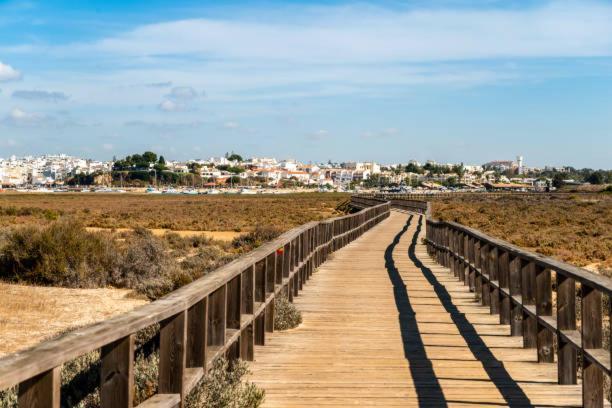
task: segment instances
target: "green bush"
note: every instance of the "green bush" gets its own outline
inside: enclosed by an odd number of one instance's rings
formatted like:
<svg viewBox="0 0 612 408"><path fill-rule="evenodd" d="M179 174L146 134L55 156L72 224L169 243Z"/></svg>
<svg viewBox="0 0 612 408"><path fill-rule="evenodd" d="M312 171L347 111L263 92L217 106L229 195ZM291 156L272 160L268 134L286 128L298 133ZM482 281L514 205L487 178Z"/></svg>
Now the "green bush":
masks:
<svg viewBox="0 0 612 408"><path fill-rule="evenodd" d="M249 374L248 364L242 360L237 360L230 362L224 358L220 358L215 361L212 369L194 389L187 398L185 406L189 408L257 408L262 404L266 392L255 385L246 381L244 377Z"/></svg>
<svg viewBox="0 0 612 408"><path fill-rule="evenodd" d="M293 303L290 303L286 295L276 296L274 306L275 306L274 329L277 330L286 330L295 328L302 323L302 316L300 312Z"/></svg>

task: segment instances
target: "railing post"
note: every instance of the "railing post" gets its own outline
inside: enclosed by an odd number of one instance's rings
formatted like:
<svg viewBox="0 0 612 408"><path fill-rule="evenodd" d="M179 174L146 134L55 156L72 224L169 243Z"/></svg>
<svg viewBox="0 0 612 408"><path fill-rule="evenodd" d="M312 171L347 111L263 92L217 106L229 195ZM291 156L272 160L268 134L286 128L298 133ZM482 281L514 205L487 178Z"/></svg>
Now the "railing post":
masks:
<svg viewBox="0 0 612 408"><path fill-rule="evenodd" d="M509 286L511 313L510 319L511 329L511 336L521 336L523 332L523 315L521 303L516 300L521 298L521 258L518 256L513 256L510 261L509 268Z"/></svg>
<svg viewBox="0 0 612 408"><path fill-rule="evenodd" d="M208 298L205 297L194 305L188 310L187 321L187 367L206 367L207 349L207 325L208 303Z"/></svg>
<svg viewBox="0 0 612 408"><path fill-rule="evenodd" d="M499 285L498 274L498 248L495 246L490 244L489 247L489 277L490 281L496 283L490 287L490 295L491 299L490 304L490 314L498 314L500 310L500 299L499 288L495 284Z"/></svg>
<svg viewBox="0 0 612 408"><path fill-rule="evenodd" d="M241 323L241 313L242 305L241 296L242 292L241 275L238 275L227 283L227 297L226 295L227 303L227 328L232 329L240 329Z"/></svg>
<svg viewBox="0 0 612 408"><path fill-rule="evenodd" d="M532 261L522 262L521 279L521 297L523 305L530 306L534 306L536 301L535 292L536 284L535 269L535 265ZM537 348L537 318L529 313L523 311L523 348Z"/></svg>
<svg viewBox="0 0 612 408"><path fill-rule="evenodd" d="M470 236L468 238L468 248L469 270L469 276L468 283L470 291L474 292L475 290L475 238Z"/></svg>
<svg viewBox="0 0 612 408"><path fill-rule="evenodd" d="M558 333L557 337L558 351L558 380L559 384L577 384L577 353L575 348L559 334L564 331L572 331L576 330L576 287L574 278L567 277L557 271L556 275L557 281L557 327Z"/></svg>
<svg viewBox="0 0 612 408"><path fill-rule="evenodd" d="M601 349L603 344L602 329L602 297L600 291L586 284L582 283L581 287L582 305L582 346L584 350ZM582 363L583 367L582 386L583 406L587 408L596 408L603 407L603 373L599 367L588 359L583 351Z"/></svg>
<svg viewBox="0 0 612 408"><path fill-rule="evenodd" d="M133 405L134 391L134 370L133 366L134 358L134 335L130 335L106 345L101 349L100 396L100 407L105 408L131 408Z"/></svg>
<svg viewBox="0 0 612 408"><path fill-rule="evenodd" d="M480 263L481 271L484 278L482 284L481 301L483 306L490 306L491 302L491 290L489 270L489 262L488 258L489 250L489 243L483 242L480 247L481 248L480 259L481 257Z"/></svg>
<svg viewBox="0 0 612 408"><path fill-rule="evenodd" d="M56 368L46 371L19 384L18 393L18 406L32 408L59 408L60 404L61 366Z"/></svg>
<svg viewBox="0 0 612 408"><path fill-rule="evenodd" d="M208 317L207 321L208 331L208 338L207 342L208 346L215 346L217 347L225 345L226 329L226 286L223 285L209 296L208 305Z"/></svg>
<svg viewBox="0 0 612 408"><path fill-rule="evenodd" d="M482 299L482 284L483 283L480 258L481 248L480 249L481 242L475 237L473 242L474 264L475 276L474 287L475 297L478 301Z"/></svg>
<svg viewBox="0 0 612 408"><path fill-rule="evenodd" d="M499 286L508 293L510 292L509 271L510 266L509 253L506 251L499 251L498 258L498 272ZM500 298L500 324L510 324L511 320L511 300L509 296L504 293L501 289L499 294Z"/></svg>
<svg viewBox="0 0 612 408"><path fill-rule="evenodd" d="M159 375L158 394L180 394L182 402L185 395L184 384L184 376L186 365L186 357L187 311L183 311L161 322L160 333L159 366Z"/></svg>
<svg viewBox="0 0 612 408"><path fill-rule="evenodd" d="M552 316L552 297L551 274L550 269L536 265L536 310L537 316ZM537 340L538 362L554 362L553 335L551 331L538 320L537 329Z"/></svg>

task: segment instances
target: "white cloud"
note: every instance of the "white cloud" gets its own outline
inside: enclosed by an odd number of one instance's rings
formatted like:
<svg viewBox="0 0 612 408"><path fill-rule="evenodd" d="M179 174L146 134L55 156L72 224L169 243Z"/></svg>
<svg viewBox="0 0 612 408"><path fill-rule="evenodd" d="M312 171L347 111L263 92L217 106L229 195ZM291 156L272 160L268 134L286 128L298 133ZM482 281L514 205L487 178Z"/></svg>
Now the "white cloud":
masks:
<svg viewBox="0 0 612 408"><path fill-rule="evenodd" d="M92 45L75 45L96 52L144 57L184 54L221 58L278 61L332 63L343 62L373 63L407 61L441 61L491 58L612 56L612 5L603 2L583 1L557 1L534 7L519 9L448 9L394 10L362 5L341 7L305 8L298 14L261 22L244 19L193 19L145 25L129 32L102 40Z"/></svg>
<svg viewBox="0 0 612 408"><path fill-rule="evenodd" d="M69 96L62 92L52 91L30 90L17 90L12 93L12 97L18 99L33 100L51 102L57 102L69 100Z"/></svg>
<svg viewBox="0 0 612 408"><path fill-rule="evenodd" d="M109 143L106 143L102 145L102 148L106 151L110 151L114 149L114 145Z"/></svg>
<svg viewBox="0 0 612 408"><path fill-rule="evenodd" d="M158 109L165 112L178 112L186 110L186 108L185 104L171 100L167 99L163 101L158 105Z"/></svg>
<svg viewBox="0 0 612 408"><path fill-rule="evenodd" d="M9 113L4 119L3 122L6 124L14 126L35 126L44 124L53 121L53 118L49 116L43 114L27 112L19 108L13 108Z"/></svg>
<svg viewBox="0 0 612 408"><path fill-rule="evenodd" d="M0 82L5 82L18 80L22 78L22 76L21 72L15 69L9 65L5 64L0 61Z"/></svg>
<svg viewBox="0 0 612 408"><path fill-rule="evenodd" d="M169 98L182 101L190 101L198 97L197 91L191 87L183 86L181 87L174 87L166 97Z"/></svg>

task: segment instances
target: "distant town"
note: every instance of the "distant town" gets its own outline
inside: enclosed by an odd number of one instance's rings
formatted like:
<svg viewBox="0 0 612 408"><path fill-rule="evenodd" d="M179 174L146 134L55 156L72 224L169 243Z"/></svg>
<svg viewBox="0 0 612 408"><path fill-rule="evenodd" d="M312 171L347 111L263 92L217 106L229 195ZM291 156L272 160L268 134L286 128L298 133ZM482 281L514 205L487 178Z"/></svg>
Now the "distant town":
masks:
<svg viewBox="0 0 612 408"><path fill-rule="evenodd" d="M363 189L386 189L402 191L419 190L492 190L551 191L566 185L600 185L612 182L612 172L608 170L575 169L569 166L537 168L527 165L521 155L514 160L494 160L482 164L442 163L430 160L423 163L413 160L403 163L387 164L352 161L345 162L305 163L294 160L263 157L244 158L236 153L228 153L220 157L182 161L167 160L153 152L145 152L108 161L99 161L64 155L52 155L0 158L0 187L40 191L86 188L103 189L144 189L148 192L172 192L174 188L196 192L204 190L231 189L240 188L244 191L262 189L316 189L328 191L353 191Z"/></svg>

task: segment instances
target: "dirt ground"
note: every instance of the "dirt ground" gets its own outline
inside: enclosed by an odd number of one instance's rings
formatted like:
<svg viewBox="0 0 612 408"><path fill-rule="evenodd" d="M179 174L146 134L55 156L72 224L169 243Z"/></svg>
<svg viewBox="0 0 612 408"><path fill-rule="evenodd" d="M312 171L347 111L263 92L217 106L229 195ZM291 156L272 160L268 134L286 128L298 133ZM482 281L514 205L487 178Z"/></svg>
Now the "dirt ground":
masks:
<svg viewBox="0 0 612 408"><path fill-rule="evenodd" d="M174 230L158 228L159 229L150 229L154 236L162 236L168 233L175 233L184 238L186 237L203 236L213 239L223 241L230 242L235 238L243 234L242 232L228 231L202 231L180 230ZM115 228L117 229L94 227L87 227L86 229L91 232L108 231L114 231L119 233L132 231L132 228Z"/></svg>
<svg viewBox="0 0 612 408"><path fill-rule="evenodd" d="M106 288L98 289L74 289L30 286L0 283L0 340L0 358L4 355L29 348L46 339L52 338L68 329L91 324L131 310L148 302L148 300L129 297L131 290Z"/></svg>

